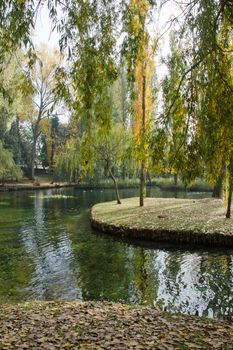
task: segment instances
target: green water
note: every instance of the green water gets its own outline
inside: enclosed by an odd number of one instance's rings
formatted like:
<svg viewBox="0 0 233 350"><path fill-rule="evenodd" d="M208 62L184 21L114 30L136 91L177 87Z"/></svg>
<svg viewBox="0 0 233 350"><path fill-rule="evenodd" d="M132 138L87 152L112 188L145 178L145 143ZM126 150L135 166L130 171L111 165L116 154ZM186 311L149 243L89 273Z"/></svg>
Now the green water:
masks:
<svg viewBox="0 0 233 350"><path fill-rule="evenodd" d="M205 315L212 317L219 317L232 312L233 298L233 250L213 249L182 248L171 246L165 246L153 243L125 241L95 232L91 229L89 221L90 208L95 203L114 199L114 192L110 190L87 191L71 189L58 189L41 191L0 194L0 303L13 303L28 300L52 300L56 299L105 300L135 304L157 305L173 312L178 311L185 313ZM194 194L177 193L178 197L200 198L210 195L198 193ZM148 195L152 196L174 196L174 194L153 189ZM136 196L138 192L134 189L121 190L121 197Z"/></svg>

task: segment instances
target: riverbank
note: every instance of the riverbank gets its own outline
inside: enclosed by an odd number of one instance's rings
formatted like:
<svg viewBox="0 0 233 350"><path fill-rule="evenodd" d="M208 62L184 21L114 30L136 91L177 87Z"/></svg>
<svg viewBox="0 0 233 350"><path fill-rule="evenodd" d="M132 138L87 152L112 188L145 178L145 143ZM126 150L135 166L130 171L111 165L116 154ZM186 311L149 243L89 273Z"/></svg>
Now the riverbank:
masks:
<svg viewBox="0 0 233 350"><path fill-rule="evenodd" d="M144 207L139 207L139 198L129 198L122 200L122 205L117 205L116 202L107 202L98 204L93 207L91 213L91 219L92 227L106 233L132 238L155 241L194 245L224 246L233 247L233 219L225 219L225 211L221 200L213 199L209 198L205 199L186 199L164 198L146 198Z"/></svg>
<svg viewBox="0 0 233 350"><path fill-rule="evenodd" d="M175 186L173 178L159 178L154 178L149 182L147 182L147 187L157 187L165 191L179 191L202 192L212 192L213 188L209 184L203 180L198 179L191 184L186 187L184 183L179 180ZM93 182L91 181L87 183L83 182L75 185L76 188L81 189L87 190L102 189L114 189L114 185L111 179L105 179L97 182ZM127 179L123 180L118 178L118 189L135 188L139 188L140 183L140 179Z"/></svg>
<svg viewBox="0 0 233 350"><path fill-rule="evenodd" d="M53 189L57 188L70 187L74 187L74 184L73 184L66 182L54 182L56 183L47 182L35 181L35 182L28 180L29 181L14 183L7 183L3 186L0 186L0 192L10 192L17 191L34 190Z"/></svg>
<svg viewBox="0 0 233 350"><path fill-rule="evenodd" d="M160 350L179 349L232 349L233 323L229 321L217 321L194 316L171 314L150 307L134 307L121 304L116 304L104 302L83 302L74 301L70 302L30 302L14 306L10 305L0 305L0 322L1 326L0 339L0 349L44 349L48 350L57 349L90 349L95 350L107 349L111 350L138 349L156 349Z"/></svg>

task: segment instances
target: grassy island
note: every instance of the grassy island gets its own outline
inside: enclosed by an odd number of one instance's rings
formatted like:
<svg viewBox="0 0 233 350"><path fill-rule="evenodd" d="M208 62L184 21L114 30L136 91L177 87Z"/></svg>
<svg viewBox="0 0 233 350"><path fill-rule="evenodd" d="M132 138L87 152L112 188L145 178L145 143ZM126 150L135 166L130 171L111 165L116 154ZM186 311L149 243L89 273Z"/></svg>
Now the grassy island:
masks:
<svg viewBox="0 0 233 350"><path fill-rule="evenodd" d="M131 306L102 302L31 302L14 306L10 305L1 305L0 310L0 322L1 326L0 341L0 349L84 349L100 350L105 349L117 350L132 349L206 349L232 349L233 324L228 321L217 321L194 316L171 314L152 308Z"/></svg>
<svg viewBox="0 0 233 350"><path fill-rule="evenodd" d="M116 202L109 202L97 204L92 208L91 217L92 226L100 231L125 237L144 239L144 240L163 241L167 242L218 246L219 245L233 247L233 219L225 219L225 211L221 200L213 199L186 199L164 198L146 198L144 207L139 207L139 198L130 198L122 200L122 205L117 205Z"/></svg>

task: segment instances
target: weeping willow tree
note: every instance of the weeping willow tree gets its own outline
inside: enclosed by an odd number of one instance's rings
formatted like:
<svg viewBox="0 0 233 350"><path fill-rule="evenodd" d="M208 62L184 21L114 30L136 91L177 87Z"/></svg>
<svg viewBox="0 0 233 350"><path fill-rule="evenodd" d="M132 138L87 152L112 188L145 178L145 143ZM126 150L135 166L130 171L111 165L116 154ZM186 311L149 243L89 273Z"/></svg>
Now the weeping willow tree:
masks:
<svg viewBox="0 0 233 350"><path fill-rule="evenodd" d="M6 180L18 179L22 177L22 172L19 166L16 165L13 159L13 157L12 153L8 150L4 148L2 143L0 140L0 179L3 185Z"/></svg>
<svg viewBox="0 0 233 350"><path fill-rule="evenodd" d="M72 182L77 182L81 177L81 171L80 164L81 166L80 148L80 144L79 140L76 140L72 138L72 139L68 140L65 145L55 157L56 170L56 174L61 178L69 178L71 183Z"/></svg>
<svg viewBox="0 0 233 350"><path fill-rule="evenodd" d="M118 189L118 185L116 177L113 170L122 165L128 153L127 152L131 145L131 136L127 129L123 125L119 124L115 124L110 130L108 134L103 133L101 129L97 130L95 134L95 139L92 144L94 150L94 154L95 162L100 164L106 169L108 174L112 180L114 185L115 192L117 204L121 204L121 201Z"/></svg>
<svg viewBox="0 0 233 350"><path fill-rule="evenodd" d="M205 161L208 177L213 184L217 184L223 181L225 184L224 198L227 205L227 210L226 217L230 217L230 213L233 173L233 130L232 126L233 120L233 102L232 93L233 81L231 72L233 67L232 62L223 52L221 55L218 55L218 69L209 69L209 76L208 85L204 91L203 102L204 105L202 111L205 111L205 115L200 118L199 129L202 140L202 149L205 155Z"/></svg>
<svg viewBox="0 0 233 350"><path fill-rule="evenodd" d="M226 206L226 217L230 219L231 207L233 172L233 110L233 57L232 53L233 47L233 39L232 14L229 1L223 2L215 2L210 0L200 4L200 11L195 23L197 31L199 50L205 53L204 59L200 62L197 73L198 81L198 107L199 109L197 127L197 138L200 151L200 156L203 160L208 179L217 187L218 191L217 196L221 196L221 186L222 180L225 184L225 189L224 194Z"/></svg>
<svg viewBox="0 0 233 350"><path fill-rule="evenodd" d="M144 206L144 198L146 194L146 173L148 168L149 150L149 143L150 127L153 108L153 102L151 89L153 72L154 72L154 63L151 59L148 51L144 49L143 55L138 63L137 63L135 75L136 75L136 86L137 96L133 104L134 115L133 126L133 130L134 140L136 148L136 156L140 163L140 206Z"/></svg>
<svg viewBox="0 0 233 350"><path fill-rule="evenodd" d="M188 115L187 104L185 100L184 88L177 93L175 101L166 120L166 129L167 157L167 170L174 175L174 184L177 185L178 175L182 173L185 156L187 139L188 119ZM163 112L165 115L174 97L180 77L184 69L184 64L178 39L178 33L173 32L170 38L170 46L171 52L167 59L167 67L168 71L163 83Z"/></svg>
<svg viewBox="0 0 233 350"><path fill-rule="evenodd" d="M60 83L60 92L62 96L66 96L69 105L72 111L72 115L70 123L72 131L69 139L65 148L66 157L63 157L66 169L74 174L78 173L78 177L82 179L88 174L92 174L95 168L96 162L103 164L115 185L117 202L120 203L119 193L117 187L117 182L113 172L113 165L118 163L121 151L117 145L121 138L116 136L120 134L115 128L112 132L113 122L113 102L111 94L111 89L118 76L116 41L117 7L120 5L113 1L98 1L100 2L91 1L83 2L71 1L69 8L66 12L67 17L63 28L66 33L70 31L71 35L66 36L61 42L63 50L68 50L69 54L70 69L69 73L63 69L59 70L58 77ZM70 84L67 89L67 79L68 75L70 79Z"/></svg>
<svg viewBox="0 0 233 350"><path fill-rule="evenodd" d="M154 5L154 1L142 0L131 0L128 7L125 22L125 29L127 34L124 46L124 54L126 58L128 66L128 79L131 85L132 115L133 113L133 130L135 145L136 157L140 164L140 188L139 205L144 206L144 199L146 192L146 175L148 159L149 137L150 123L153 109L152 86L152 78L154 70L154 51L151 45L150 38L147 27L147 21L150 11Z"/></svg>
<svg viewBox="0 0 233 350"><path fill-rule="evenodd" d="M205 175L212 184L217 185L220 180L224 179L226 189L225 194L227 205L226 217L230 217L230 209L232 186L232 141L233 137L232 130L232 110L233 97L232 64L233 60L232 51L233 47L232 38L232 6L231 1L202 0L194 3L187 2L185 9L186 21L180 36L180 41L184 48L181 53L185 66L182 68L172 94L167 94L169 102L167 108L165 121L169 126L169 121L177 112L180 98L185 98L182 103L185 108L183 115L188 122L186 123L187 135L184 146L177 155L184 154L182 162L182 172L188 182L192 180L199 175ZM167 83L172 84L172 76Z"/></svg>

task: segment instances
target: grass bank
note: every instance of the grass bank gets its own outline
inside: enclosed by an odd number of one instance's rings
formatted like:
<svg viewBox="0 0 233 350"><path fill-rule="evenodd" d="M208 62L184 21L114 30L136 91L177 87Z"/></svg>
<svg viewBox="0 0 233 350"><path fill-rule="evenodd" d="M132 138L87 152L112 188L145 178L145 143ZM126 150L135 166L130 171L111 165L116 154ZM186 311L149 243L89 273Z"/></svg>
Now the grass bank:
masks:
<svg viewBox="0 0 233 350"><path fill-rule="evenodd" d="M100 231L125 237L136 238L147 240L168 242L171 243L179 243L216 246L229 246L233 247L233 219L225 219L225 211L221 200L213 199L186 199L164 198L145 198L145 207L139 207L139 198L129 198L122 200L122 205L117 205L116 202L109 202L97 204L92 208L91 215L91 220L92 226Z"/></svg>
<svg viewBox="0 0 233 350"><path fill-rule="evenodd" d="M0 339L0 349L44 349L48 350L59 349L87 349L98 350L107 349L115 350L138 349L156 349L161 350L178 349L182 350L189 349L232 349L233 324L227 321L218 321L192 316L179 315L162 312L154 308L144 307L135 307L119 304L96 302L75 302L32 302L14 306L4 305L0 306L0 322L1 326Z"/></svg>

